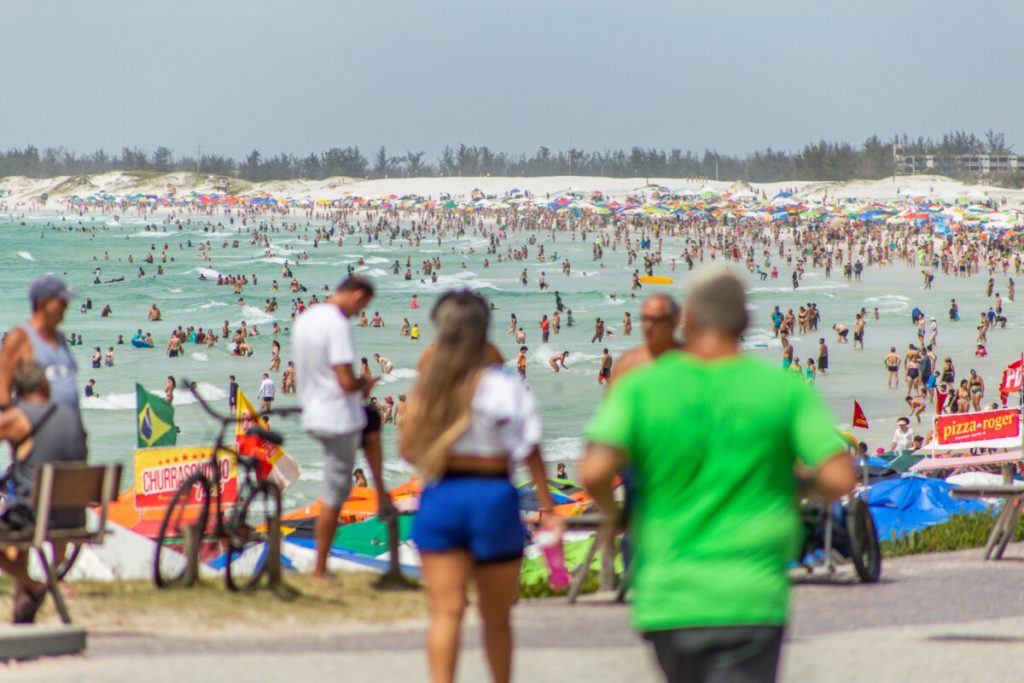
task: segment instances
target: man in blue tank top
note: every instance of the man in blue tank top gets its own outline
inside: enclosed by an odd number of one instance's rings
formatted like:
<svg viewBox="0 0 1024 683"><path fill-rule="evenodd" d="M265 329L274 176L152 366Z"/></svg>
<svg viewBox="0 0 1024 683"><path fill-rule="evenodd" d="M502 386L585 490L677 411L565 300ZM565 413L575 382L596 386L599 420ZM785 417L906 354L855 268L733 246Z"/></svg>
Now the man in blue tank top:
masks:
<svg viewBox="0 0 1024 683"><path fill-rule="evenodd" d="M77 367L62 334L57 329L63 320L68 301L77 296L59 277L48 275L38 279L29 286L29 297L32 307L32 313L27 324L11 330L0 351L0 410L11 404L12 386L11 379L13 370L19 363L34 362L44 367L52 399L55 403L66 406L78 414L79 410L79 399L76 380Z"/></svg>

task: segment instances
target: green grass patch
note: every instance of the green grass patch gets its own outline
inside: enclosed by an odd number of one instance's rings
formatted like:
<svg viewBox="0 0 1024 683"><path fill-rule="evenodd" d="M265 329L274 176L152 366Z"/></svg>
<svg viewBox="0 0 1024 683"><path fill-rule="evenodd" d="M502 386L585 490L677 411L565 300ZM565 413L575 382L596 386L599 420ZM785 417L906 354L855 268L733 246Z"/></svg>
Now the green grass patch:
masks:
<svg viewBox="0 0 1024 683"><path fill-rule="evenodd" d="M229 592L222 581L207 579L192 588L157 589L150 581L74 582L67 587L65 594L72 617L85 628L133 628L149 630L189 632L215 629L231 625L272 623L276 627L306 628L355 620L373 623L384 623L427 616L426 595L421 589L399 591L379 590L374 586L380 575L367 572L339 573L333 580L316 580L307 575L285 574L282 587L273 591L265 588L237 593ZM59 618L49 597L37 620L43 623L59 623ZM5 577L0 579L0 607L11 604L13 584Z"/></svg>
<svg viewBox="0 0 1024 683"><path fill-rule="evenodd" d="M883 540L881 546L883 557L898 557L926 553L953 551L983 547L995 521L995 516L988 514L955 515L948 522L918 531L898 540ZM1019 541L1024 540L1024 525L1017 528L1014 540Z"/></svg>

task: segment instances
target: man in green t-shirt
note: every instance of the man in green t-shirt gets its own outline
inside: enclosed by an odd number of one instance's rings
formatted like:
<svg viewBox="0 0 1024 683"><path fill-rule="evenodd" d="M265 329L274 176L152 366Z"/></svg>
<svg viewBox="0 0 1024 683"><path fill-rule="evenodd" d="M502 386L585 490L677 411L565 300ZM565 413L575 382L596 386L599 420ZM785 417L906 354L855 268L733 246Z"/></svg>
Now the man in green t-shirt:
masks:
<svg viewBox="0 0 1024 683"><path fill-rule="evenodd" d="M825 406L810 386L790 374L740 353L739 339L748 322L743 282L722 268L697 276L684 309L685 351L669 351L623 377L610 391L587 430L588 450L580 470L582 480L604 512L617 514L610 484L616 474L627 462L632 475L630 526L636 552L631 580L634 592L633 624L651 640L668 681L774 681L788 605L787 563L798 553L800 524L797 506L797 468L813 472L816 491L829 499L851 491L856 481L855 470Z"/></svg>

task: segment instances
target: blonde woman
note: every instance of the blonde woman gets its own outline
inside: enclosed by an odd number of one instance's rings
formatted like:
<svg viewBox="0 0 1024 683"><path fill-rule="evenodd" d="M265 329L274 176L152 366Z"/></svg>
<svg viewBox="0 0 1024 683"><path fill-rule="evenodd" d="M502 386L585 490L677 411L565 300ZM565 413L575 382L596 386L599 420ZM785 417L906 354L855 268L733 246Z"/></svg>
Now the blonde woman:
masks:
<svg viewBox="0 0 1024 683"><path fill-rule="evenodd" d="M551 512L553 505L540 452L541 426L534 399L515 375L493 362L487 335L491 315L484 298L469 292L449 292L439 299L431 315L437 329L434 350L410 396L399 440L401 456L417 467L426 483L412 536L420 552L431 612L427 646L431 679L436 683L448 683L455 678L461 621L466 607L466 589L471 580L476 584L486 653L494 682L505 683L511 678L512 642L510 611L517 597L524 538L517 493L509 478L514 465L526 464L536 485L542 526L561 531L561 523Z"/></svg>

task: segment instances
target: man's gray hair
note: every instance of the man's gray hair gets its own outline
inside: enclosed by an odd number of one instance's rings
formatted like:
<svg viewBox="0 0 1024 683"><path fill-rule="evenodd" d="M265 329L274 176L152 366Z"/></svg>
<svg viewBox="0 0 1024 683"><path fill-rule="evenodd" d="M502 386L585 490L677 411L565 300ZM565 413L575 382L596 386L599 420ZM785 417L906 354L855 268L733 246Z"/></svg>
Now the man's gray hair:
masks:
<svg viewBox="0 0 1024 683"><path fill-rule="evenodd" d="M30 361L25 361L18 364L14 369L12 373L12 382L14 393L18 396L24 396L38 390L45 382L46 371L45 367L37 363Z"/></svg>
<svg viewBox="0 0 1024 683"><path fill-rule="evenodd" d="M686 300L687 320L695 331L716 331L738 339L748 325L748 315L746 305L745 284L725 266L711 266L698 273L694 279Z"/></svg>

